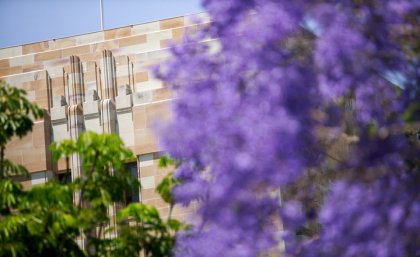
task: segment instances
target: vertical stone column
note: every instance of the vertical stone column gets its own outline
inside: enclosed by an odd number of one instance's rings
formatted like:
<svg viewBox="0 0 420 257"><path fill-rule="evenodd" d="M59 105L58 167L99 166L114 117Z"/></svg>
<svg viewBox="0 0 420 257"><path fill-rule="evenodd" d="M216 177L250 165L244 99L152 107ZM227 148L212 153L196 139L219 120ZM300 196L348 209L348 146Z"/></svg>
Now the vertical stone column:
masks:
<svg viewBox="0 0 420 257"><path fill-rule="evenodd" d="M115 98L117 95L117 84L116 65L115 60L110 50L104 50L102 53L102 57L103 64L101 76L102 78L102 99L99 104L101 125L102 125L102 132L107 133L116 133L117 124L117 119L115 103ZM110 218L110 222L109 226L112 227L115 225L116 219L116 212L120 207L120 203L114 203L108 207L108 214ZM117 236L116 231L115 232L105 235L106 237L111 238ZM115 171L112 170L109 172L113 173Z"/></svg>
<svg viewBox="0 0 420 257"><path fill-rule="evenodd" d="M117 88L116 65L115 60L110 50L105 50L102 52L103 60L102 78L103 82L103 99L115 99L117 92L116 93Z"/></svg>
<svg viewBox="0 0 420 257"><path fill-rule="evenodd" d="M116 123L117 121L115 104L112 99L105 99L100 101L100 116L102 127L102 131L105 133L116 133ZM110 222L109 222L108 226L113 227L116 223L116 214L117 210L121 208L121 204L113 202L108 208L108 214L110 218ZM115 229L114 231L105 235L105 237L110 238L117 236L117 232ZM110 171L112 175L115 170L111 169Z"/></svg>
<svg viewBox="0 0 420 257"><path fill-rule="evenodd" d="M68 139L69 137L68 131L67 116L67 110L66 110L68 106L66 101L64 97L62 95L58 95L53 97L53 106L50 113L51 115L51 119L53 131L53 141L59 142L60 141L64 139Z"/></svg>
<svg viewBox="0 0 420 257"><path fill-rule="evenodd" d="M67 109L67 113L68 117L67 121L69 134L71 139L76 140L81 133L85 131L83 112L83 104L85 91L84 86L83 70L82 65L78 56L70 56L70 72L68 76L68 82L67 89L69 102L69 106ZM73 182L77 178L82 176L82 162L78 154L73 154L70 159L71 174ZM82 235L76 239L78 243L82 249L86 249L87 245L86 237ZM80 192L74 192L74 201L76 205L80 202Z"/></svg>
<svg viewBox="0 0 420 257"><path fill-rule="evenodd" d="M116 115L116 110L114 101L111 99L105 99L100 102L101 121L102 125L102 131L105 133L116 133L116 124L117 120Z"/></svg>
<svg viewBox="0 0 420 257"><path fill-rule="evenodd" d="M58 95L53 97L53 103L50 114L51 114L52 136L52 141L59 142L65 139L69 139L70 137L68 126L68 106L64 96ZM57 170L59 171L67 169L67 165L63 160L59 160L57 166Z"/></svg>
<svg viewBox="0 0 420 257"><path fill-rule="evenodd" d="M70 136L71 139L76 140L82 132L84 132L85 128L84 130L83 110L82 105L78 104L76 105L71 105L68 109L68 124ZM76 178L81 176L81 175L82 169L81 171L82 164L80 159L78 155L74 155L71 159L72 178L73 180Z"/></svg>
<svg viewBox="0 0 420 257"><path fill-rule="evenodd" d="M135 142L134 141L134 132L133 113L132 109L133 105L132 93L129 85L122 85L118 87L118 95L116 98L117 123L117 131L119 135L123 141L125 145L130 147L134 147Z"/></svg>
<svg viewBox="0 0 420 257"><path fill-rule="evenodd" d="M70 72L68 82L69 101L68 114L68 126L71 139L76 140L78 137L84 130L83 108L82 104L84 100L84 85L83 72L82 65L78 56L70 56ZM73 156L71 160L72 176L73 180L81 175L81 164L79 156Z"/></svg>
<svg viewBox="0 0 420 257"><path fill-rule="evenodd" d="M46 75L46 79L47 95L48 101L47 99L48 112L51 112L52 104L53 104L52 93L52 79L48 72L49 71L45 71Z"/></svg>
<svg viewBox="0 0 420 257"><path fill-rule="evenodd" d="M96 89L98 96L98 98L102 99L103 97L102 86L102 82L101 69L98 65L96 61L95 63L95 73Z"/></svg>
<svg viewBox="0 0 420 257"><path fill-rule="evenodd" d="M79 136L84 130L83 109L81 104L72 104L67 108L68 118L67 120L69 133L71 139L76 140ZM77 178L82 176L82 160L78 154L73 154L70 158L71 176L73 182ZM83 250L87 248L87 242L86 237L82 235L76 239L77 242ZM80 199L80 191L74 193L74 203L78 206Z"/></svg>
<svg viewBox="0 0 420 257"><path fill-rule="evenodd" d="M127 73L128 85L130 89L131 92L134 92L134 88L135 84L134 79L134 65L132 61L128 55L126 59L127 71L128 71ZM119 88L118 90L118 95L119 93Z"/></svg>
<svg viewBox="0 0 420 257"><path fill-rule="evenodd" d="M99 105L100 101L98 96L97 91L92 89L87 92L86 96L86 100L83 105L83 109L85 126L86 130L93 131L97 133L102 133L103 131L102 126L101 128Z"/></svg>
<svg viewBox="0 0 420 257"><path fill-rule="evenodd" d="M82 65L78 56L71 56L70 58L70 62L69 87L69 97L70 105L79 104L81 104L84 100L84 87L83 70Z"/></svg>

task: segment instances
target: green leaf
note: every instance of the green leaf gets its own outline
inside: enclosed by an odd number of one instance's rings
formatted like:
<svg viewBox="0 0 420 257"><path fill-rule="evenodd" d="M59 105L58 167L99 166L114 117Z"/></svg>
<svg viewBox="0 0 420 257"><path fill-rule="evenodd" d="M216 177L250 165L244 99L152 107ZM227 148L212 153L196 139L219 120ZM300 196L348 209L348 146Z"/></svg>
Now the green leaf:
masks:
<svg viewBox="0 0 420 257"><path fill-rule="evenodd" d="M171 192L174 187L180 183L180 181L176 179L173 178L173 174L171 173L170 173L166 176L165 176L158 186L156 188L157 191L164 201L169 204L174 204L174 200Z"/></svg>
<svg viewBox="0 0 420 257"><path fill-rule="evenodd" d="M174 219L170 219L167 221L167 225L173 230L176 231L180 230L183 226L182 222L179 221Z"/></svg>
<svg viewBox="0 0 420 257"><path fill-rule="evenodd" d="M170 155L166 154L162 156L161 156L159 160L159 167L161 168L165 168L176 164L176 160L171 157Z"/></svg>
<svg viewBox="0 0 420 257"><path fill-rule="evenodd" d="M377 135L378 131L378 126L376 122L374 121L372 122L368 125L368 135L371 137L375 137Z"/></svg>

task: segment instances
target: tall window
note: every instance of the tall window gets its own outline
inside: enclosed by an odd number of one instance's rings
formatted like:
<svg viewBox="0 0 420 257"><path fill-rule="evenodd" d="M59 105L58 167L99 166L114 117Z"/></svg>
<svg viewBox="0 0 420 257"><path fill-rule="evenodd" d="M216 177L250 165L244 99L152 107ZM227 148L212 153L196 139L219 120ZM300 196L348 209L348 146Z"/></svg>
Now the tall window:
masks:
<svg viewBox="0 0 420 257"><path fill-rule="evenodd" d="M126 205L130 204L128 203L139 202L139 188L135 188L137 189L127 192L126 191L125 200ZM131 175L137 179L138 179L138 174L137 163L129 163L128 165L127 163L126 169L130 171Z"/></svg>

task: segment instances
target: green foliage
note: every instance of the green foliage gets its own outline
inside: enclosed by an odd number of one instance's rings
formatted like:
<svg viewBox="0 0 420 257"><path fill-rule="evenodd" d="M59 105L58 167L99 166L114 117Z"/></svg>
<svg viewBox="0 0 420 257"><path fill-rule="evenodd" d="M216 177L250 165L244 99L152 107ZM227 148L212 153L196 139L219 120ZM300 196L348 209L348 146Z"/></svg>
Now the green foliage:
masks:
<svg viewBox="0 0 420 257"><path fill-rule="evenodd" d="M371 137L375 137L377 135L378 131L378 126L376 122L371 122L368 126L368 135Z"/></svg>
<svg viewBox="0 0 420 257"><path fill-rule="evenodd" d="M41 118L43 115L43 111L36 105L27 100L25 91L8 85L3 81L0 80L0 179L12 175L26 175L26 170L22 166L16 165L9 161L4 159L5 153L5 147L8 141L14 136L22 137L32 130L33 123L31 118Z"/></svg>
<svg viewBox="0 0 420 257"><path fill-rule="evenodd" d="M113 256L132 256L141 251L143 251L145 256L169 256L174 245L174 234L183 227L180 222L172 219L166 221L162 220L156 208L140 203L132 203L118 213L117 218L119 225L119 236L111 245Z"/></svg>
<svg viewBox="0 0 420 257"><path fill-rule="evenodd" d="M24 90L9 86L4 81L0 81L0 146L4 146L14 135L21 137L32 130L33 123L31 117L35 118L41 118L43 115L43 111L38 107L26 99L26 93Z"/></svg>
<svg viewBox="0 0 420 257"><path fill-rule="evenodd" d="M173 187L180 183L180 181L174 178L172 173L169 173L168 175L164 177L160 184L158 185L156 189L159 194L164 201L169 204L172 205L174 204L174 200L171 192L172 192Z"/></svg>
<svg viewBox="0 0 420 257"><path fill-rule="evenodd" d="M8 159L4 159L2 164L3 168L3 175L4 177L17 176L27 176L28 174L26 168L21 165L17 164L15 164L9 160Z"/></svg>
<svg viewBox="0 0 420 257"><path fill-rule="evenodd" d="M32 130L33 120L43 117L43 111L39 107L27 100L25 91L7 85L0 80L0 146L1 150L0 157L0 256L64 256L71 251L76 256L82 256L82 252L74 241L75 236L79 233L77 223L67 222L69 216L74 216L75 212L72 197L72 190L67 186L62 186L54 183L50 183L42 187L35 187L27 192L23 191L21 184L12 179L14 175L24 176L28 175L27 171L23 166L15 164L4 158L6 144L14 136L22 137Z"/></svg>
<svg viewBox="0 0 420 257"><path fill-rule="evenodd" d="M164 168L166 168L170 166L177 166L179 162L170 156L171 155L166 154L162 156L161 156L159 160L159 167Z"/></svg>
<svg viewBox="0 0 420 257"><path fill-rule="evenodd" d="M118 136L113 134L99 134L88 132L81 134L77 140L66 140L51 145L52 156L55 161L64 158L68 160L77 156L82 160L81 176L73 179L71 183L65 184L51 181L44 185L32 187L29 191L23 191L21 184L12 178L16 175L29 175L23 166L14 164L4 158L5 144L14 136L23 136L31 130L33 125L32 118L42 118L42 110L25 99L25 92L2 84L0 86L0 144L1 150L0 171L0 257L11 256L137 256L141 250L145 256L170 256L174 245L175 233L186 226L174 219L162 220L156 208L140 203L133 203L118 212L116 223L113 227L107 209L114 203L123 203L126 192L131 192L140 187L139 181L126 168L126 163L136 158ZM172 210L173 203L170 191L177 182L170 177L166 177L157 189ZM87 249L81 249L75 240L84 237Z"/></svg>
<svg viewBox="0 0 420 257"><path fill-rule="evenodd" d="M133 203L118 212L116 216L117 224L109 227L108 207L115 202L122 202L125 193L139 187L139 182L125 168L125 162L133 158L131 151L125 147L118 136L111 134L96 134L92 132L85 132L76 141L65 140L58 144L54 143L51 147L54 160L71 157L77 154L83 161L82 176L67 184L60 184L56 182L50 182L42 186L36 186L26 192L22 191L21 184L10 179L1 181L0 187L1 197L1 204L14 212L5 213L0 220L0 256L120 256L135 256L141 251L147 256L170 256L175 240L175 235L178 230L186 228L182 223L169 217L166 221L160 217L157 208L140 203ZM168 175L157 188L159 192L172 210L173 202L170 192L173 186L178 182ZM89 251L80 249L74 239L83 235ZM27 244L23 244L19 242L32 242Z"/></svg>
<svg viewBox="0 0 420 257"><path fill-rule="evenodd" d="M88 202L92 209L99 208L106 208L113 202L123 201L124 193L128 190L133 190L139 187L139 182L125 168L125 163L134 157L131 151L123 145L122 141L117 135L111 134L104 134L100 135L92 132L85 132L76 141L70 140L65 140L59 144L53 143L51 147L53 153L53 159L57 160L62 157L69 157L74 154L78 154L83 163L82 172L83 176L74 180L74 185L76 190L80 190L84 201Z"/></svg>
<svg viewBox="0 0 420 257"><path fill-rule="evenodd" d="M18 203L19 199L19 197L22 193L22 186L17 182L13 180L7 179L0 181L0 214L7 214L11 211L10 210L16 207Z"/></svg>
<svg viewBox="0 0 420 257"><path fill-rule="evenodd" d="M172 173L169 173L168 175L164 177L160 184L158 185L156 189L159 194L164 201L172 206L174 205L174 200L171 192L173 188L177 185L181 183L181 181L177 179L174 178ZM171 166L175 166L175 167L179 166L180 162L180 161L175 159L166 153L165 155L161 156L159 162L159 167L162 168L167 168Z"/></svg>
<svg viewBox="0 0 420 257"><path fill-rule="evenodd" d="M61 256L69 256L68 252L80 256L81 251L73 239L79 234L79 227L77 221L76 210L73 204L72 195L72 191L70 187L52 182L42 186L35 187L21 195L20 203L11 215L6 216L4 221L10 225L0 225L0 234L4 233L8 231L10 236L4 239L13 242L27 242L24 246L24 254L19 254L16 256L28 256L28 252L32 256L46 256L50 255Z"/></svg>

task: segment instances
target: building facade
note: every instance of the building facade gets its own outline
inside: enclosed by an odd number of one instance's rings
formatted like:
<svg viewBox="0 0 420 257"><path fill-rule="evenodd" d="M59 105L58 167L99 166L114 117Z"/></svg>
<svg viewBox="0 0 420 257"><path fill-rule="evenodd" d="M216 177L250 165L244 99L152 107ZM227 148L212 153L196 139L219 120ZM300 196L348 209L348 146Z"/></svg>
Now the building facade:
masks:
<svg viewBox="0 0 420 257"><path fill-rule="evenodd" d="M137 162L128 164L133 174L141 180L142 188L138 195L132 198L156 206L162 215L166 215L170 208L163 202L155 191L155 187L169 171L158 167L158 162L161 152L153 129L154 123L170 119L169 107L173 94L162 82L152 77L150 67L170 57L168 46L173 42L179 42L185 33L192 33L209 22L207 15L203 13L183 17L180 17L65 38L0 49L0 79L13 86L26 90L29 100L37 104L45 110L44 119L35 121L32 133L21 139L15 138L6 146L6 158L27 168L30 173L29 177L19 178L25 188L44 183L52 179L63 179L67 166L64 160L54 163L51 158L49 147L52 142L59 142L64 139L76 139L81 132L88 131L111 133L118 134L137 157ZM81 161L75 156L70 162L71 176L76 177L80 176ZM173 211L174 218L183 218L188 210L178 208Z"/></svg>

